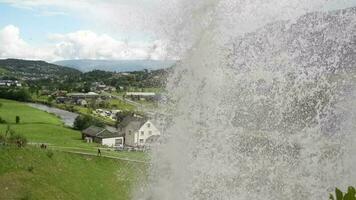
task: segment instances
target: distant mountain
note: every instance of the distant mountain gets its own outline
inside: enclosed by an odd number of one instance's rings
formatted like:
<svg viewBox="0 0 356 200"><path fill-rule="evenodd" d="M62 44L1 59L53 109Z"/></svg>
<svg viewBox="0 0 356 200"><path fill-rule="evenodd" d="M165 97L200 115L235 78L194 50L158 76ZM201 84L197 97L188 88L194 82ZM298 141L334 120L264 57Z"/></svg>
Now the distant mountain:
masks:
<svg viewBox="0 0 356 200"><path fill-rule="evenodd" d="M25 78L23 77L34 79L39 78L43 78L64 77L62 76L81 74L81 72L75 69L74 69L53 64L42 61L23 60L17 59L0 59L0 75L10 76L20 78Z"/></svg>
<svg viewBox="0 0 356 200"><path fill-rule="evenodd" d="M94 70L101 70L115 72L124 72L141 71L145 69L155 70L158 69L162 69L170 67L176 62L174 61L169 61L147 60L90 60L84 59L86 60L68 60L58 61L54 63L56 64L73 68L81 71L86 72Z"/></svg>

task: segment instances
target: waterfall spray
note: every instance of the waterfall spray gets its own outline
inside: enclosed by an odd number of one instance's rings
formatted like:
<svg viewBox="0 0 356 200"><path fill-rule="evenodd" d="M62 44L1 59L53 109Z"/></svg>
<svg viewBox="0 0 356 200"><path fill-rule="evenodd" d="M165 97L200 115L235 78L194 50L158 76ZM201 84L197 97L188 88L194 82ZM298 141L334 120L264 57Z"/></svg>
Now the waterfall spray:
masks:
<svg viewBox="0 0 356 200"><path fill-rule="evenodd" d="M168 37L176 33L177 37L173 40L181 59L168 81L167 88L167 101L161 104L168 114L166 129L161 139L161 145L152 151L152 165L150 171L149 183L140 194L134 194L139 199L168 200L221 200L253 199L260 200L305 200L326 199L329 192L337 186L342 187L356 183L354 171L356 150L352 144L355 140L355 98L356 34L356 9L348 9L336 11L314 11L321 8L325 1L294 1L282 0L256 1L212 0L208 1L177 1L172 4L183 9L174 12L171 22L177 20L174 31L167 33Z"/></svg>

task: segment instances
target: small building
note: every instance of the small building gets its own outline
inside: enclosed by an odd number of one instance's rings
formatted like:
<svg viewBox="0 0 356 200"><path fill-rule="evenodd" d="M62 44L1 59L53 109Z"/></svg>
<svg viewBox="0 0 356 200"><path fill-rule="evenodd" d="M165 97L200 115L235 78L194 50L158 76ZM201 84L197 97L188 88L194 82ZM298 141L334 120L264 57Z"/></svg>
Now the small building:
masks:
<svg viewBox="0 0 356 200"><path fill-rule="evenodd" d="M156 93L150 92L127 92L125 96L128 98L132 99L133 100L155 100L157 97Z"/></svg>
<svg viewBox="0 0 356 200"><path fill-rule="evenodd" d="M56 99L56 103L61 104L63 104L67 102L68 101L70 100L66 97L57 97Z"/></svg>
<svg viewBox="0 0 356 200"><path fill-rule="evenodd" d="M85 108L88 104L88 102L84 99L78 99L77 101L77 105L84 106Z"/></svg>
<svg viewBox="0 0 356 200"><path fill-rule="evenodd" d="M160 135L161 134L157 127L152 123L152 121L142 118L131 116L127 116L129 117L124 118L120 124L119 125L119 129L125 136L125 145L133 147L140 147L142 148L146 146L149 142L153 142L157 140L157 139ZM151 136L156 136L154 137Z"/></svg>
<svg viewBox="0 0 356 200"><path fill-rule="evenodd" d="M124 143L124 136L118 132L112 132L106 129L107 128L102 128L94 126L90 126L90 127L82 131L82 139L87 141L89 143L95 142L108 147L123 147Z"/></svg>
<svg viewBox="0 0 356 200"><path fill-rule="evenodd" d="M22 85L19 81L15 80L0 80L0 86L5 87L12 87L10 86L15 87L22 87Z"/></svg>
<svg viewBox="0 0 356 200"><path fill-rule="evenodd" d="M99 94L92 92L88 92L90 93L68 93L67 96L68 97L74 100L83 99L96 99L100 97Z"/></svg>
<svg viewBox="0 0 356 200"><path fill-rule="evenodd" d="M62 97L66 96L68 92L64 90L58 90L56 91L51 94L51 95L55 97Z"/></svg>

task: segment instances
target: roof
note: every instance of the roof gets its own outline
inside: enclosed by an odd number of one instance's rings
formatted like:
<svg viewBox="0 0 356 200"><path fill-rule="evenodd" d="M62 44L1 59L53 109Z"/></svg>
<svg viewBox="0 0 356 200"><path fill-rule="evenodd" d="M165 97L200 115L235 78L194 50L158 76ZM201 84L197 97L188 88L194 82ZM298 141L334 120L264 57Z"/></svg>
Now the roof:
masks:
<svg viewBox="0 0 356 200"><path fill-rule="evenodd" d="M124 118L119 125L122 128L128 128L133 130L134 131L139 130L142 126L143 125L147 122L147 119L143 118L140 118L132 116L128 116Z"/></svg>
<svg viewBox="0 0 356 200"><path fill-rule="evenodd" d="M146 143L156 143L160 137L160 135L154 135L150 136L150 137L146 139Z"/></svg>
<svg viewBox="0 0 356 200"><path fill-rule="evenodd" d="M98 94L94 93L68 93L67 96L79 96L83 97L90 96L100 96Z"/></svg>
<svg viewBox="0 0 356 200"><path fill-rule="evenodd" d="M123 134L118 132L111 132L108 130L104 128L94 126L90 126L90 127L82 131L82 133L88 136L100 138L107 138L122 137Z"/></svg>
<svg viewBox="0 0 356 200"><path fill-rule="evenodd" d="M127 92L126 95L133 96L154 96L157 94L150 92Z"/></svg>

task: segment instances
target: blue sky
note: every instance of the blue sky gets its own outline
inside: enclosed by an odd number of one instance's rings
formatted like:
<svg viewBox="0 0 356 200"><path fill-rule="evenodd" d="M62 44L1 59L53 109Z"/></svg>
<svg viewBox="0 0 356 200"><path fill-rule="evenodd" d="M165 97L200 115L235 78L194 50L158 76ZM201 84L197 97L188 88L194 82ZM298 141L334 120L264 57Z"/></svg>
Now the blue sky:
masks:
<svg viewBox="0 0 356 200"><path fill-rule="evenodd" d="M18 58L37 59L42 59L50 61L64 59L80 59L84 58L95 59L163 59L166 55L165 49L166 43L155 36L155 28L152 23L155 19L160 0L0 0L0 58L14 57ZM347 7L356 6L356 0L328 0L332 2L324 6L328 9L335 9Z"/></svg>
<svg viewBox="0 0 356 200"><path fill-rule="evenodd" d="M25 9L17 8L5 3L0 3L0 28L6 26L10 24L17 26L21 29L21 35L25 40L31 44L36 45L40 45L44 43L47 37L47 35L55 33L66 33L73 32L79 30L86 30L91 28L87 22L75 16L66 14L49 15L45 16L35 10L29 9Z"/></svg>
<svg viewBox="0 0 356 200"><path fill-rule="evenodd" d="M151 21L149 13L153 13L152 11L155 0L0 0L0 58L14 57L17 58L54 60L67 59L161 59L164 47L163 42L154 37L152 30L148 28L147 20Z"/></svg>

